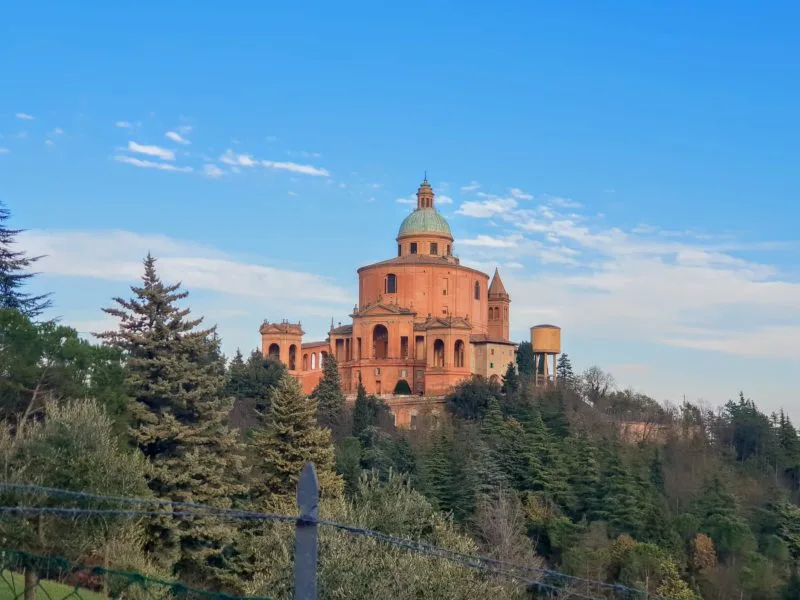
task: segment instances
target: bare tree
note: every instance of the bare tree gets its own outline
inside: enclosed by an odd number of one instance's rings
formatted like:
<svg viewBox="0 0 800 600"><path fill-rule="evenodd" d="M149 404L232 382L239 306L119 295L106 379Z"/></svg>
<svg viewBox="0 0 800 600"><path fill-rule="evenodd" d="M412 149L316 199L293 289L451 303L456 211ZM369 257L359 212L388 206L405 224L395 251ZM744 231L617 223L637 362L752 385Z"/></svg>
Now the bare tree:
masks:
<svg viewBox="0 0 800 600"><path fill-rule="evenodd" d="M591 366L583 372L580 378L580 382L581 390L585 400L589 402L597 408L608 395L608 394L616 389L616 383L614 377L609 373L604 372L599 366Z"/></svg>

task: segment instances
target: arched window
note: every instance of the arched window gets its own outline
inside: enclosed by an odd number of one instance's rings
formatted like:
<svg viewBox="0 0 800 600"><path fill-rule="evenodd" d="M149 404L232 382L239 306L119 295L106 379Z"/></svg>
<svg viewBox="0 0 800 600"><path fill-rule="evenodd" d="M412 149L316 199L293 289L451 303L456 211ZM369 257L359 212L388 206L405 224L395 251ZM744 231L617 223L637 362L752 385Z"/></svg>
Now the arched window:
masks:
<svg viewBox="0 0 800 600"><path fill-rule="evenodd" d="M386 276L385 283L385 293L391 294L396 293L397 289L397 279L395 274L391 273Z"/></svg>
<svg viewBox="0 0 800 600"><path fill-rule="evenodd" d="M436 339L433 348L434 362L433 367L444 367L445 361L445 347L444 342L440 339Z"/></svg>
<svg viewBox="0 0 800 600"><path fill-rule="evenodd" d="M268 353L268 357L273 359L278 360L280 359L280 346L276 343L274 343L269 346Z"/></svg>
<svg viewBox="0 0 800 600"><path fill-rule="evenodd" d="M450 256L451 254L451 245L448 244L446 248L447 255Z"/></svg>
<svg viewBox="0 0 800 600"><path fill-rule="evenodd" d="M292 371L296 370L296 365L297 345L292 344L289 349L289 357L288 370Z"/></svg>
<svg viewBox="0 0 800 600"><path fill-rule="evenodd" d="M311 370L316 370L316 360L317 356L316 353L312 353L311 356Z"/></svg>
<svg viewBox="0 0 800 600"><path fill-rule="evenodd" d="M476 281L474 285L474 298L477 300L481 299L480 298L480 283Z"/></svg>
<svg viewBox="0 0 800 600"><path fill-rule="evenodd" d="M380 359L384 359L388 357L388 330L385 325L379 324L374 327L373 332L373 358Z"/></svg>
<svg viewBox="0 0 800 600"><path fill-rule="evenodd" d="M465 363L465 348L463 340L456 340L454 347L454 362L456 367L463 368Z"/></svg>
<svg viewBox="0 0 800 600"><path fill-rule="evenodd" d="M309 357L307 353L304 353L303 356L302 363L302 367L303 371L307 371L308 369L308 363Z"/></svg>

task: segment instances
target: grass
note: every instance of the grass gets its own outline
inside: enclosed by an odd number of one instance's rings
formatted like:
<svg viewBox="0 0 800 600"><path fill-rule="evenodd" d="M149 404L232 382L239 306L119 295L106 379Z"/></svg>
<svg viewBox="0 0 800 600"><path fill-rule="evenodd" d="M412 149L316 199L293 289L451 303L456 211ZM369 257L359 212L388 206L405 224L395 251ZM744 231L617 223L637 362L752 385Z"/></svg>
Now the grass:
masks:
<svg viewBox="0 0 800 600"><path fill-rule="evenodd" d="M46 580L41 580L37 588L36 600L63 600L69 596L71 600L103 600L102 594ZM0 600L19 600L23 599L24 585L23 576L19 573L13 573L7 570L2 572L2 578L0 578Z"/></svg>

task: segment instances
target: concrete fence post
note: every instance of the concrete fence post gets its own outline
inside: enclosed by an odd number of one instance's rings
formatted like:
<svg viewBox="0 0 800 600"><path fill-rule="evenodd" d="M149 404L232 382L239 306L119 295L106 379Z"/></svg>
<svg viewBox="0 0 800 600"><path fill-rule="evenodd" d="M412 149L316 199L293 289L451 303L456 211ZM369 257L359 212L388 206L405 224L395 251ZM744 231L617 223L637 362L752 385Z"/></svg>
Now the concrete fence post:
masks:
<svg viewBox="0 0 800 600"><path fill-rule="evenodd" d="M315 468L312 462L307 462L304 467L300 476L297 487L297 500L300 516L296 524L295 559L295 600L317 600L318 527L317 522L319 514L319 486Z"/></svg>

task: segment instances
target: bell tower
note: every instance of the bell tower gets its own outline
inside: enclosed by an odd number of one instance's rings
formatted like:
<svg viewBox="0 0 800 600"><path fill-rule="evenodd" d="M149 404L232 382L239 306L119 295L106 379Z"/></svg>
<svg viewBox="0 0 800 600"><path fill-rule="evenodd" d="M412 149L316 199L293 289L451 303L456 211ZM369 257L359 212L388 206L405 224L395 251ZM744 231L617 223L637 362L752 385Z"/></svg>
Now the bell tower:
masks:
<svg viewBox="0 0 800 600"><path fill-rule="evenodd" d="M509 340L509 312L510 298L501 279L498 268L496 269L488 291L488 336L493 339Z"/></svg>

